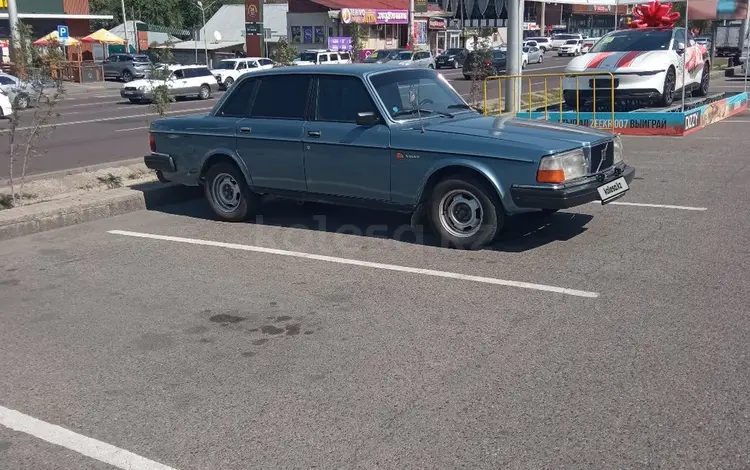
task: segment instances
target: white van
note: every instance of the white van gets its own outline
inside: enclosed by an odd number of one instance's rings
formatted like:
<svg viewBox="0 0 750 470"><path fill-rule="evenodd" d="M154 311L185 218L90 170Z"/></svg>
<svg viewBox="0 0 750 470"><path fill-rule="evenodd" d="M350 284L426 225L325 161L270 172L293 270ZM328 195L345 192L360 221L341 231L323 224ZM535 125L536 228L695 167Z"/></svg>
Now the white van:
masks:
<svg viewBox="0 0 750 470"><path fill-rule="evenodd" d="M350 63L352 62L351 57L349 52L341 51L332 51L324 49L308 49L301 53L299 57L292 62L292 65L308 65L331 64L339 64Z"/></svg>

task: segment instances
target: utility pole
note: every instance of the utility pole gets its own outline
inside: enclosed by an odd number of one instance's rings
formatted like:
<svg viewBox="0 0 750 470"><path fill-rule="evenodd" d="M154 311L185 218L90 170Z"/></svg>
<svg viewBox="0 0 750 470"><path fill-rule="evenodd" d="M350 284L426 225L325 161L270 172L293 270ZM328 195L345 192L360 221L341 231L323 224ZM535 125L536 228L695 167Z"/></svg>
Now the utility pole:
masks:
<svg viewBox="0 0 750 470"><path fill-rule="evenodd" d="M540 36L545 36L546 28L546 1L543 1L541 5L540 24L540 29L541 33Z"/></svg>
<svg viewBox="0 0 750 470"><path fill-rule="evenodd" d="M205 11L208 6L204 6L201 0L197 0L196 4L202 13L203 31L204 48L205 60L205 64L208 68L209 66L207 43L207 39L206 20ZM213 4L207 5L209 6L214 5Z"/></svg>
<svg viewBox="0 0 750 470"><path fill-rule="evenodd" d="M408 32L407 45L412 44L413 49L413 41L415 33L415 24L414 20L415 14L415 4L414 0L409 0L409 15Z"/></svg>
<svg viewBox="0 0 750 470"><path fill-rule="evenodd" d="M9 52L11 64L17 69L18 65L16 62L18 54L16 53L18 45L17 43L20 39L18 32L18 15L17 11L16 0L8 0L8 11L10 26L10 48ZM14 74L19 75L17 70L14 70Z"/></svg>
<svg viewBox="0 0 750 470"><path fill-rule="evenodd" d="M507 3L508 13L508 20L507 37L508 41L507 48L506 75L513 76L519 76L521 73L521 45L523 12L522 5L523 0L511 0ZM505 89L505 102L504 111L516 113L520 105L521 93L520 85L521 81L520 78L511 78L506 80Z"/></svg>
<svg viewBox="0 0 750 470"><path fill-rule="evenodd" d="M125 0L121 0L121 4L123 20L123 24L126 44L125 45L125 49L126 47L125 53L129 53L129 35L128 31L126 15Z"/></svg>

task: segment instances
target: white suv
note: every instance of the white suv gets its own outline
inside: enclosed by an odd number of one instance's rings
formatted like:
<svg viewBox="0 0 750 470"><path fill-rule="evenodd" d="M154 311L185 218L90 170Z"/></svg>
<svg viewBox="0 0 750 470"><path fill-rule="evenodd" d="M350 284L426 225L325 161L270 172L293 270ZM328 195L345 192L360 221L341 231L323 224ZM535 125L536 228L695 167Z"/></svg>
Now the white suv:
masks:
<svg viewBox="0 0 750 470"><path fill-rule="evenodd" d="M216 68L210 71L215 77L221 89L227 89L242 75L248 72L273 68L274 63L270 58L252 57L246 58L223 59Z"/></svg>
<svg viewBox="0 0 750 470"><path fill-rule="evenodd" d="M292 62L292 65L306 65L329 64L339 64L350 63L352 62L350 54L348 52L340 51L333 51L322 49L310 49L301 53L299 57Z"/></svg>
<svg viewBox="0 0 750 470"><path fill-rule="evenodd" d="M217 91L218 85L216 79L206 66L181 66L170 66L156 70L149 79L142 79L129 82L123 85L120 95L133 103L148 102L152 101L154 97L154 91L159 87L165 86L171 95L176 98L195 97L203 100L210 98L213 92Z"/></svg>
<svg viewBox="0 0 750 470"><path fill-rule="evenodd" d="M525 41L532 41L536 42L538 47L544 52L546 52L551 49L551 42L550 38L546 37L529 37L525 39L527 40Z"/></svg>

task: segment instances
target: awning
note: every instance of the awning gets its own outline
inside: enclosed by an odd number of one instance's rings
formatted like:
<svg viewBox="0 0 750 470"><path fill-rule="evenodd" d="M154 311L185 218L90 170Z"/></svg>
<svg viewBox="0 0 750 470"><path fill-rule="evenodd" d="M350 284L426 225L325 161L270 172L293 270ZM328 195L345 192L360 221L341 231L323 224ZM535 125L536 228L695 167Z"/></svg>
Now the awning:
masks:
<svg viewBox="0 0 750 470"><path fill-rule="evenodd" d="M115 44L122 45L126 44L126 40L110 32L105 29L101 29L81 39L82 42L91 43Z"/></svg>
<svg viewBox="0 0 750 470"><path fill-rule="evenodd" d="M74 38L70 37L64 40L60 40L57 29L56 30L31 43L35 46L41 47L48 46L55 43L59 44L63 44L69 46L76 46L80 45L80 41Z"/></svg>

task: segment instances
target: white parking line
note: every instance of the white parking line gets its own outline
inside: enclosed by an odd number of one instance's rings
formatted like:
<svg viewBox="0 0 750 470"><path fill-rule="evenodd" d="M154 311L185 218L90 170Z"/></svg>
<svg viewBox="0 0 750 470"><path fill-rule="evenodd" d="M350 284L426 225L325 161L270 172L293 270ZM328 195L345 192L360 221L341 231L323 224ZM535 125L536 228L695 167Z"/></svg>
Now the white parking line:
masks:
<svg viewBox="0 0 750 470"><path fill-rule="evenodd" d="M343 258L255 246L196 239L168 236L137 232L117 230L109 230L109 234L189 244L224 248L236 250L292 257L385 270L467 281L542 291L550 292L580 297L596 298L600 295L595 292L577 290L547 285L530 283L441 271L432 270Z"/></svg>
<svg viewBox="0 0 750 470"><path fill-rule="evenodd" d="M645 203L623 202L616 201L606 204L609 205L613 205L634 206L639 207L660 208L681 210L692 211L705 211L708 209L705 207L679 206L680 205L653 204ZM592 204L602 204L598 201L593 201Z"/></svg>
<svg viewBox="0 0 750 470"><path fill-rule="evenodd" d="M50 443L60 446L123 470L175 470L175 469L98 440L81 435L59 426L45 422L11 409L0 406L0 424L12 430L28 434Z"/></svg>
<svg viewBox="0 0 750 470"><path fill-rule="evenodd" d="M729 119L723 120L718 123L750 123L750 120L732 120L730 117Z"/></svg>
<svg viewBox="0 0 750 470"><path fill-rule="evenodd" d="M144 126L140 127L131 128L121 129L116 129L115 132L126 132L140 130L144 130L150 128L147 126Z"/></svg>

